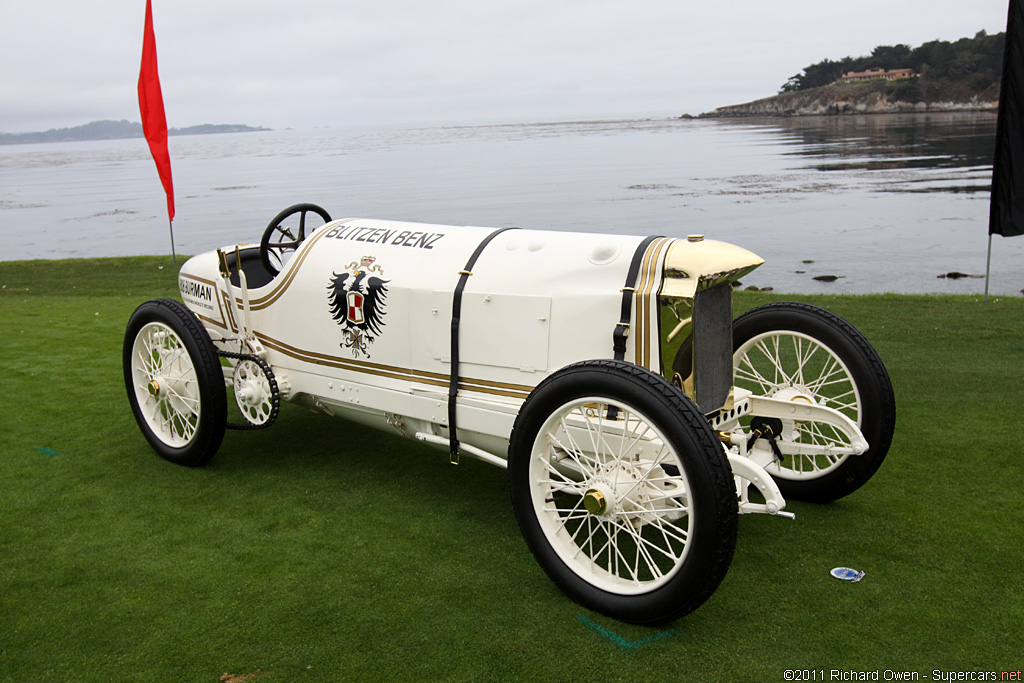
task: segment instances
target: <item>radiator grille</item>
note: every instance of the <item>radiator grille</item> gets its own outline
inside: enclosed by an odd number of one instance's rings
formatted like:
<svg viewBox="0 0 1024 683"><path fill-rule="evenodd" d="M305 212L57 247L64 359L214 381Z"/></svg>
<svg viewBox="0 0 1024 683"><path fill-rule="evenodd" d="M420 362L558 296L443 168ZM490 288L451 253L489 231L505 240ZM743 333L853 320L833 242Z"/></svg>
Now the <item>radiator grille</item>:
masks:
<svg viewBox="0 0 1024 683"><path fill-rule="evenodd" d="M693 318L693 376L694 400L706 415L721 408L726 404L733 384L732 337L732 288L729 282L696 293L694 301Z"/></svg>

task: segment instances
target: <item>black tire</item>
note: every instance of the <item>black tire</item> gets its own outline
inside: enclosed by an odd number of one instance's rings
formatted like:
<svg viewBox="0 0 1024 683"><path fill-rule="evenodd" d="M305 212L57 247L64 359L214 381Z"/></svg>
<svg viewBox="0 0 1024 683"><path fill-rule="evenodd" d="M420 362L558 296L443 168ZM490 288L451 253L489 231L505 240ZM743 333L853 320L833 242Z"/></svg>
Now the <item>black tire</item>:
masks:
<svg viewBox="0 0 1024 683"><path fill-rule="evenodd" d="M123 346L123 371L127 394L135 418L144 436L160 456L174 463L187 466L203 465L216 453L223 439L227 417L227 408L224 378L216 351L206 331L194 314L179 302L168 299L154 299L141 304L131 316L126 329Z"/></svg>
<svg viewBox="0 0 1024 683"><path fill-rule="evenodd" d="M895 400L890 378L877 352L860 332L844 319L820 307L794 302L779 302L761 306L741 315L734 323L734 381L737 386L768 396L795 388L814 397L818 403L837 409L858 424L869 445L866 453L841 457L784 455L782 462L767 468L786 498L816 502L829 502L850 494L869 480L879 468L889 449L895 426ZM761 364L769 353L780 356L775 360L792 378L767 377L766 370L759 379L753 378L752 365ZM800 353L806 358L807 375L794 381L797 352L788 352L797 343L802 344ZM789 427L800 431L802 440L829 439L826 429L813 436L808 428L797 423ZM807 378L820 370L826 379L812 381ZM815 343L821 347L812 356L807 352ZM776 339L786 354L774 352ZM758 340L765 343L758 349Z"/></svg>
<svg viewBox="0 0 1024 683"><path fill-rule="evenodd" d="M652 625L674 620L696 609L709 598L726 574L735 548L737 528L736 492L726 454L709 425L690 400L664 379L639 366L612 360L592 360L569 365L539 383L521 408L510 438L508 474L512 504L524 538L539 564L559 588L579 604L625 622ZM586 432L587 425L604 433L591 442L610 449L600 458L601 447L569 446L568 424L579 437ZM645 423L654 440L634 439ZM625 459L611 451L630 443ZM625 440L615 437L618 428ZM642 545L651 561L644 559Z"/></svg>
<svg viewBox="0 0 1024 683"><path fill-rule="evenodd" d="M286 208L273 218L265 230L260 243L260 257L262 265L271 275L276 276L284 265L284 256L286 252L297 250L300 245L313 230L306 230L306 217L308 213L315 213L326 223L331 222L331 216L326 210L316 204L308 203L301 203ZM299 214L299 222L296 230L293 234L290 228L283 224L294 214Z"/></svg>

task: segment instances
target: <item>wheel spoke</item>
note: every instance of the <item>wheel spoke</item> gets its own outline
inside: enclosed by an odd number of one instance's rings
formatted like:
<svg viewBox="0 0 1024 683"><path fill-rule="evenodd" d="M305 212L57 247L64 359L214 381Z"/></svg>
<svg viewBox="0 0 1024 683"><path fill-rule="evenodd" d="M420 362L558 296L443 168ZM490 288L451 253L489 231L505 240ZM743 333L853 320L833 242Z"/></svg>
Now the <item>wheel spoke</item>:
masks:
<svg viewBox="0 0 1024 683"><path fill-rule="evenodd" d="M663 523L659 520L655 527L662 535L665 539L666 543L671 544L669 536L672 536L676 541L684 544L688 542L689 535L687 531L672 523Z"/></svg>
<svg viewBox="0 0 1024 683"><path fill-rule="evenodd" d="M172 387L168 389L168 397L175 399L186 408L194 415L198 415L200 402L199 397L184 396Z"/></svg>
<svg viewBox="0 0 1024 683"><path fill-rule="evenodd" d="M585 511L564 513L563 509L556 507L551 508L544 508L544 512L552 512L559 513L564 521L573 521L579 519L584 519L590 516L590 513Z"/></svg>
<svg viewBox="0 0 1024 683"><path fill-rule="evenodd" d="M644 427L643 431L639 434L624 448L620 450L619 459L621 461L627 456L628 452L632 450L634 446L640 442L647 434L651 432L651 426L638 420L637 424ZM626 441L623 438L623 443Z"/></svg>
<svg viewBox="0 0 1024 683"><path fill-rule="evenodd" d="M806 384L804 377L804 369L808 363L821 347L816 344L807 344L807 351L803 352L804 345L802 341L794 337L794 343L797 348L797 353L796 355L798 363L795 375L796 381L802 385Z"/></svg>
<svg viewBox="0 0 1024 683"><path fill-rule="evenodd" d="M550 431L547 437L571 457L578 465L585 476L592 476L593 469L586 466L582 461L583 453L573 438L568 426L563 417L560 421L561 426L566 438L569 443L569 448L562 444Z"/></svg>
<svg viewBox="0 0 1024 683"><path fill-rule="evenodd" d="M146 335L142 340L142 344L143 348L139 349L139 358L149 378L155 377L160 368L161 360L158 342L151 337L154 335Z"/></svg>
<svg viewBox="0 0 1024 683"><path fill-rule="evenodd" d="M649 553L648 548L657 552L663 555L670 560L677 560L678 556L648 539L644 538L642 534L630 525L617 522L618 526L634 538L639 548L644 548L644 552L653 564L653 560ZM671 544L666 537L667 544L671 547ZM649 528L649 525L642 528ZM664 529L660 530L664 533ZM678 539L684 541L686 539Z"/></svg>
<svg viewBox="0 0 1024 683"><path fill-rule="evenodd" d="M577 549L575 556L584 551L588 545L592 550L587 555L593 560L600 556L601 552L609 545L610 539L605 541L605 545L600 548L597 552L593 552L593 542L596 531L603 530L603 522L598 518L588 514L587 519L587 532L585 536L585 543L578 543L577 536L584 527L584 525L580 525L575 532L571 534L571 538Z"/></svg>
<svg viewBox="0 0 1024 683"><path fill-rule="evenodd" d="M773 349L770 351L763 341L759 343L759 347L767 360L771 363L775 371L773 385L778 386L790 383L790 378L782 367L779 348L780 340L778 337L772 337L772 343Z"/></svg>
<svg viewBox="0 0 1024 683"><path fill-rule="evenodd" d="M636 547L636 561L634 565L633 581L639 580L639 562L642 557L648 571L654 579L660 578L664 573L651 553L655 552L672 562L678 561L679 556L643 537L642 533L633 528L631 524L621 522L616 519L615 523L620 533L624 533L632 540Z"/></svg>
<svg viewBox="0 0 1024 683"><path fill-rule="evenodd" d="M607 404L599 404L597 410L593 412L597 417L598 422L595 430L591 417L591 411L582 406L578 411L586 427L588 435L590 439L593 453L598 465L600 464L601 459L600 454L610 452L611 450L604 438L603 432L604 420L600 417L608 407Z"/></svg>
<svg viewBox="0 0 1024 683"><path fill-rule="evenodd" d="M559 486L568 485L572 487L579 486L579 482L574 481L560 471L552 464L546 460L543 463L546 470L552 474L561 478L561 481L556 481L552 479L541 480L539 483L548 483Z"/></svg>
<svg viewBox="0 0 1024 683"><path fill-rule="evenodd" d="M663 444L662 448L660 449L653 462L637 481L635 481L632 485L622 496L624 498L628 497L636 488L642 484L646 484L650 483L649 477L650 473L660 466L668 454L667 446Z"/></svg>
<svg viewBox="0 0 1024 683"><path fill-rule="evenodd" d="M748 358L744 357L742 363L752 370L748 372L742 365L737 367L734 372L735 379L734 380L737 385L743 386L744 380L757 384L756 388L763 394L769 394L774 388L772 384L752 367Z"/></svg>
<svg viewBox="0 0 1024 683"><path fill-rule="evenodd" d="M852 387L852 383L850 383L851 388L843 393L828 397L829 402L835 404L841 402L848 397L850 397L851 401L844 405L853 406L856 402L856 393Z"/></svg>
<svg viewBox="0 0 1024 683"><path fill-rule="evenodd" d="M820 388L827 384L834 383L829 381L834 376L838 374L843 374L843 376L839 381L849 380L842 367L833 355L827 360L826 364L819 374L818 378L806 385L811 392L816 394L820 393Z"/></svg>

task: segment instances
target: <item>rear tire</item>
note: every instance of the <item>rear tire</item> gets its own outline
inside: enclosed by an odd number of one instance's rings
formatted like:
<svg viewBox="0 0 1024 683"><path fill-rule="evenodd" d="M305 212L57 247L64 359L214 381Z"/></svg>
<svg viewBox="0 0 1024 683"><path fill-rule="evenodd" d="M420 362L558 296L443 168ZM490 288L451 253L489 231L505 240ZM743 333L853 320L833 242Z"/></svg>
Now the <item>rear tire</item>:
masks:
<svg viewBox="0 0 1024 683"><path fill-rule="evenodd" d="M144 303L135 310L127 325L123 346L123 374L129 402L142 433L160 456L174 463L187 466L203 465L216 453L224 437L227 415L226 393L223 372L214 347L207 333L194 314L179 302L168 299L156 299Z"/></svg>
<svg viewBox="0 0 1024 683"><path fill-rule="evenodd" d="M766 468L786 498L817 502L830 502L854 492L874 475L888 452L895 428L895 401L891 381L878 354L863 335L844 319L822 308L796 302L777 302L758 307L740 316L734 323L734 384L762 396L809 396L818 404L838 410L858 424L870 447L862 455L822 456L783 454L783 460ZM799 432L799 442L818 443L844 442L832 428L796 423L790 427Z"/></svg>
<svg viewBox="0 0 1024 683"><path fill-rule="evenodd" d="M727 573L735 545L737 526L736 492L727 459L710 426L688 398L661 377L633 364L597 359L567 366L541 382L523 404L511 435L508 471L513 508L526 542L542 568L568 596L584 606L623 621L651 625L674 620L694 610L709 598Z"/></svg>

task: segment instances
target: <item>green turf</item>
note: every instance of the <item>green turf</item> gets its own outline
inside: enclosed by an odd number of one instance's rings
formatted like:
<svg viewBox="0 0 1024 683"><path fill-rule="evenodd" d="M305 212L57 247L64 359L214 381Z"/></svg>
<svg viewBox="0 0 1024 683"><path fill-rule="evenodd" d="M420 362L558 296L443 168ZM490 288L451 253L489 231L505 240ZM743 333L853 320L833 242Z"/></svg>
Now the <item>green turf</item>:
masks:
<svg viewBox="0 0 1024 683"><path fill-rule="evenodd" d="M741 517L736 557L722 586L700 610L664 628L631 627L583 609L565 598L544 575L521 539L509 504L504 471L469 459L452 468L442 452L285 405L277 425L264 432L229 432L218 456L201 470L173 466L152 453L132 419L122 384L120 353L124 326L134 306L154 296L176 296L176 267L166 258L0 263L0 681L217 681L226 673L253 681L418 680L783 681L786 669L831 669L910 672L1019 670L1024 619L1022 468L1024 420L1024 298L1002 298L985 306L973 297L800 297L846 316L871 339L888 366L897 393L897 429L890 455L875 478L854 495L828 506L790 503L797 520ZM858 584L836 581L827 572L840 564L868 572ZM736 293L737 312L783 295Z"/></svg>

